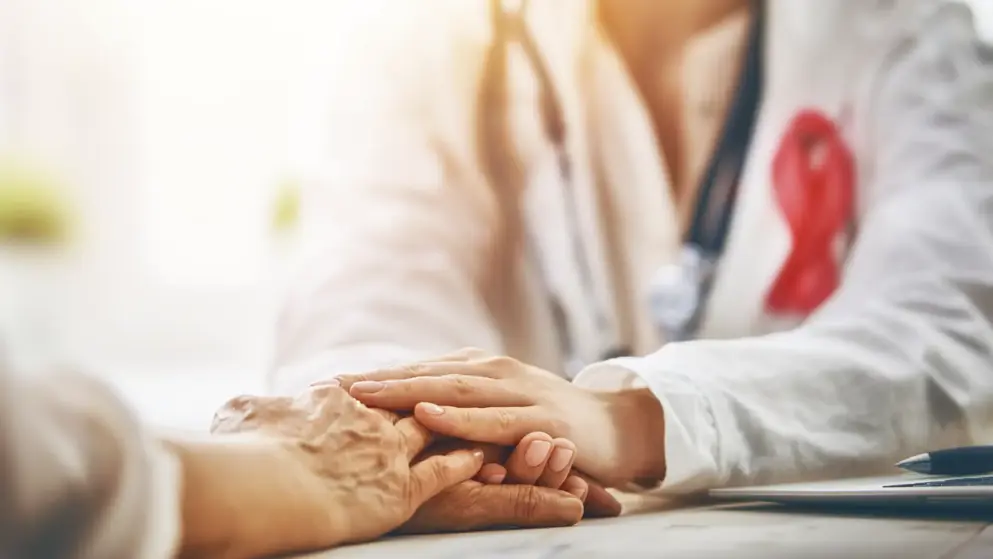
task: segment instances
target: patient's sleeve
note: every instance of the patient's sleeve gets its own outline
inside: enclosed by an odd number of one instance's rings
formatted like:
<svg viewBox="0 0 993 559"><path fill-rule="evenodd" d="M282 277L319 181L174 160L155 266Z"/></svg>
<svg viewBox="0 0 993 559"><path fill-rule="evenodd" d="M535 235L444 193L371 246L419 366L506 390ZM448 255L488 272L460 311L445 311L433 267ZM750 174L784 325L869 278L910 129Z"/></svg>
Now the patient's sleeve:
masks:
<svg viewBox="0 0 993 559"><path fill-rule="evenodd" d="M137 420L109 388L95 380L77 375L16 376L0 366L0 557L132 559L171 557L179 535L178 479L176 461L143 430Z"/></svg>

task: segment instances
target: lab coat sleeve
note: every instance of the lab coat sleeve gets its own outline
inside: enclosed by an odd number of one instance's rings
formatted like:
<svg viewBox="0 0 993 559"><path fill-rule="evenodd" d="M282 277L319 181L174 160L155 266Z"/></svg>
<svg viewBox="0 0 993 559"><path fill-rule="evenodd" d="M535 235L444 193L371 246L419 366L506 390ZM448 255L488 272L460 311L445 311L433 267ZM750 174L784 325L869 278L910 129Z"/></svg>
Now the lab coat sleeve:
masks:
<svg viewBox="0 0 993 559"><path fill-rule="evenodd" d="M179 539L180 513L179 501L180 481L177 460L142 429L136 419L104 384L76 375L55 375L27 378L11 375L0 365L0 557L58 557L88 559L165 559L174 555Z"/></svg>
<svg viewBox="0 0 993 559"><path fill-rule="evenodd" d="M316 71L334 82L321 90L319 104L330 112L319 120L324 138L306 171L298 258L293 259L288 292L278 320L276 358L268 383L271 391L288 394L340 373L364 371L441 355L469 346L499 353L503 346L477 284L488 259L495 228L495 201L477 160L475 137L475 111L480 70L490 34L485 1L444 0L428 9L417 3L376 0L343 4L335 28L336 44L323 57L328 66Z"/></svg>
<svg viewBox="0 0 993 559"><path fill-rule="evenodd" d="M726 485L769 483L880 472L901 458L930 449L988 439L993 421L993 159L993 57L977 40L967 8L948 3L934 13L913 37L900 42L885 66L863 116L872 123L871 174L858 236L838 293L800 327L784 333L736 340L674 343L647 357L625 359L594 365L576 380L582 384L605 387L623 384L649 386L662 402L666 424L663 444L669 469L659 491L682 494Z"/></svg>

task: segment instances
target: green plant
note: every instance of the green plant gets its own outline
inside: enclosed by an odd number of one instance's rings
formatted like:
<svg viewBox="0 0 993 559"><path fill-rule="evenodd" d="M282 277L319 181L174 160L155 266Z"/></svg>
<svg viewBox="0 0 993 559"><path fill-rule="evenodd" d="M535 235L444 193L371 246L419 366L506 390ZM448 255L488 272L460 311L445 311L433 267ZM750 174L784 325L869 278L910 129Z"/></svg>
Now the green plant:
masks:
<svg viewBox="0 0 993 559"><path fill-rule="evenodd" d="M22 164L0 162L0 243L11 243L41 245L55 245L64 243L68 239L69 233L70 211L63 192L52 178L41 172Z"/></svg>
<svg viewBox="0 0 993 559"><path fill-rule="evenodd" d="M276 194L271 221L271 226L276 233L288 231L294 228L299 219L300 209L300 186L298 182L294 180L285 180L278 186Z"/></svg>

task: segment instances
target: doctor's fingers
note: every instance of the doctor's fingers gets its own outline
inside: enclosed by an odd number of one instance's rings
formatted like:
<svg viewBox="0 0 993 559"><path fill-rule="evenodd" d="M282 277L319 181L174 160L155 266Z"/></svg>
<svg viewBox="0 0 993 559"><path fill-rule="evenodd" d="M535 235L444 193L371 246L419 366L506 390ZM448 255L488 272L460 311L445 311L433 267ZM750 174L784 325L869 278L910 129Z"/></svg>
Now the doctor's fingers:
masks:
<svg viewBox="0 0 993 559"><path fill-rule="evenodd" d="M421 402L431 402L439 405L468 408L507 407L530 406L535 402L530 395L510 381L459 375L448 375L440 377L423 377L390 381L363 381L352 384L349 393L358 400L371 407L396 410L409 410Z"/></svg>
<svg viewBox="0 0 993 559"><path fill-rule="evenodd" d="M423 377L435 377L456 374L487 378L511 378L528 372L528 366L512 358L503 356L489 356L476 350L464 350L464 352L457 354L450 360L439 359L414 363L360 374L340 375L335 379L336 383L347 389L354 383L365 381L378 381L401 380Z"/></svg>
<svg viewBox="0 0 993 559"><path fill-rule="evenodd" d="M483 355L480 350L472 349L466 349L458 352L431 359L363 373L345 374L338 374L333 377L316 381L310 384L311 387L331 386L336 387L342 387L347 391L353 383L364 381L379 380L396 380L412 378L423 376L437 376L443 374L450 374L451 370L447 368L442 368L445 364L460 363L466 363Z"/></svg>
<svg viewBox="0 0 993 559"><path fill-rule="evenodd" d="M382 369L365 373L339 375L330 382L337 384L348 391L354 384L362 382L381 382L403 380L425 377L437 377L456 374L465 374L467 370L471 376L487 376L473 371L471 364L465 361L433 361L408 364L387 369Z"/></svg>
<svg viewBox="0 0 993 559"><path fill-rule="evenodd" d="M545 411L536 406L518 407L464 408L437 405L432 403L418 403L414 410L414 417L426 428L440 435L476 442L515 446L527 435L534 432L554 433L562 430L560 421L550 419Z"/></svg>

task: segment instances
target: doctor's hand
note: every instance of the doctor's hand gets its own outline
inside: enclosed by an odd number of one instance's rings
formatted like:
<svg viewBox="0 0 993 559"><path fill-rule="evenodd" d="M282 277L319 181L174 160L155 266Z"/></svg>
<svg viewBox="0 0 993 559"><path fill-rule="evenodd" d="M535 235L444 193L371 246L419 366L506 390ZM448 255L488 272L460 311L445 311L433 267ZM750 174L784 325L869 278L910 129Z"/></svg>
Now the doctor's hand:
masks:
<svg viewBox="0 0 993 559"><path fill-rule="evenodd" d="M642 479L661 480L665 474L663 416L659 401L646 389L600 392L581 388L554 374L507 357L487 357L471 350L446 358L365 374L340 376L335 380L355 398L372 407L402 411L411 410L422 425L439 434L467 440L513 446L530 432L543 432L573 441L577 448L576 468L605 484L615 486Z"/></svg>

